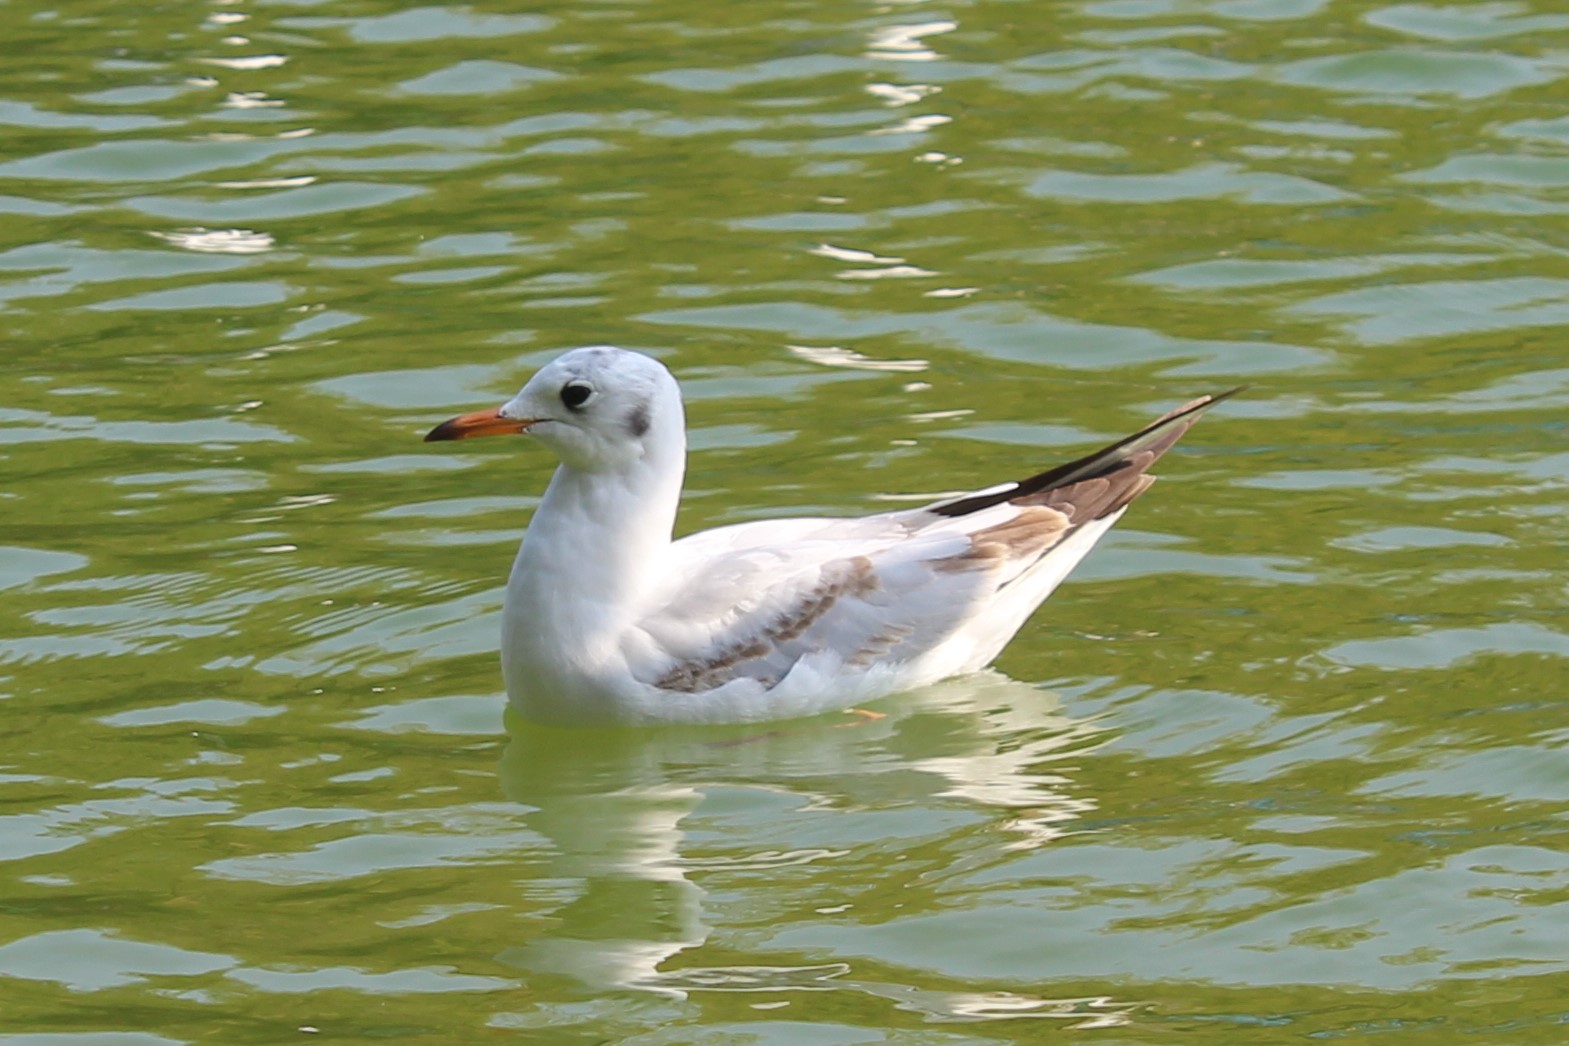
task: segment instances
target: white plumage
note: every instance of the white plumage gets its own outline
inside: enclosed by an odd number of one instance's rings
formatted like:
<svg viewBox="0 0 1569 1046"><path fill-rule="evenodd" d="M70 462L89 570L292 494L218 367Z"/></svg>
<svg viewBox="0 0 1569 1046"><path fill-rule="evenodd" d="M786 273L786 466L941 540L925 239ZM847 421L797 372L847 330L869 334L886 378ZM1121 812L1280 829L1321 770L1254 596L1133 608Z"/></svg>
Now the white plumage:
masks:
<svg viewBox="0 0 1569 1046"><path fill-rule="evenodd" d="M568 352L542 369L502 408L458 416L428 433L427 441L524 431L552 448L561 460L523 541L508 582L503 618L502 665L510 701L529 718L562 724L735 722L787 718L838 709L984 667L1153 479L1146 470L1209 407L1231 393L1195 400L1109 448L1030 478L917 508L857 518L796 518L738 524L671 540L685 467L685 424L678 384L662 363L638 353L597 346Z"/></svg>

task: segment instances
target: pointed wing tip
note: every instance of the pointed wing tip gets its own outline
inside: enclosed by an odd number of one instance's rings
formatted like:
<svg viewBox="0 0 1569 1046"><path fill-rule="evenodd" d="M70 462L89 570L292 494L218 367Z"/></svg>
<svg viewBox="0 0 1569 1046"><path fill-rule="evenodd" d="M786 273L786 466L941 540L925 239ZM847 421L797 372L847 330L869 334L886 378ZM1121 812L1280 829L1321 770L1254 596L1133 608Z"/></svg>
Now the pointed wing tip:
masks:
<svg viewBox="0 0 1569 1046"><path fill-rule="evenodd" d="M1222 392L1211 392L1166 411L1133 436L1135 438L1176 420L1190 419L1196 422L1201 414L1217 404L1253 388L1244 383Z"/></svg>
<svg viewBox="0 0 1569 1046"><path fill-rule="evenodd" d="M1216 393L1201 396L1172 410L1130 436L1087 456L1021 481L1001 485L926 506L926 510L942 516L960 516L1001 502L1030 497L1044 491L1067 485L1087 477L1095 468L1126 460L1133 453L1143 450L1153 451L1152 456L1140 468L1147 468L1181 438L1205 411L1221 402L1248 390L1252 385L1244 384ZM1147 489L1147 483L1129 495L1124 505Z"/></svg>
<svg viewBox="0 0 1569 1046"><path fill-rule="evenodd" d="M1211 403L1218 403L1248 391L1255 386L1251 383L1245 383L1218 393L1211 394L1207 397Z"/></svg>
<svg viewBox="0 0 1569 1046"><path fill-rule="evenodd" d="M1252 388L1252 384L1244 384L1216 393L1202 395L1170 411L1146 427L1151 428L1172 420L1201 413L1220 403Z"/></svg>

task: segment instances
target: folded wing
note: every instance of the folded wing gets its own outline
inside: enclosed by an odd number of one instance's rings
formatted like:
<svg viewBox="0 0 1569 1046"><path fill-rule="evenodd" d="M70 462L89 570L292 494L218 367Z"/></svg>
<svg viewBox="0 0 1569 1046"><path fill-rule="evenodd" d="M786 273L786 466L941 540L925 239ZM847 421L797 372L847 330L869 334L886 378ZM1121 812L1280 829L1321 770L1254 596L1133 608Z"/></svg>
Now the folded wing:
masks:
<svg viewBox="0 0 1569 1046"><path fill-rule="evenodd" d="M1239 389L1189 402L1136 433L1097 452L1025 479L909 510L853 519L798 519L762 521L708 531L674 543L669 586L634 630L627 656L637 677L659 689L698 694L744 677L770 689L806 658L827 672L919 658L985 619L992 604L1008 607L997 614L1000 646L1131 502L1155 481L1147 471L1207 409Z"/></svg>

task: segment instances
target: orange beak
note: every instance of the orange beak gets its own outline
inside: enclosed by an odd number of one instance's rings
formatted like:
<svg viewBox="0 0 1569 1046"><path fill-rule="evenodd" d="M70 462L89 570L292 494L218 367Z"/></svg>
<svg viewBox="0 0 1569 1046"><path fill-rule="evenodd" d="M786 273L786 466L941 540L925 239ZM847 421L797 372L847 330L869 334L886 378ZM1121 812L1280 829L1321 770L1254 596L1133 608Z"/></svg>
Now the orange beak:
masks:
<svg viewBox="0 0 1569 1046"><path fill-rule="evenodd" d="M538 419L518 419L503 417L500 413L500 407L463 414L444 422L433 429L423 438L426 442L464 439L482 436L525 433Z"/></svg>

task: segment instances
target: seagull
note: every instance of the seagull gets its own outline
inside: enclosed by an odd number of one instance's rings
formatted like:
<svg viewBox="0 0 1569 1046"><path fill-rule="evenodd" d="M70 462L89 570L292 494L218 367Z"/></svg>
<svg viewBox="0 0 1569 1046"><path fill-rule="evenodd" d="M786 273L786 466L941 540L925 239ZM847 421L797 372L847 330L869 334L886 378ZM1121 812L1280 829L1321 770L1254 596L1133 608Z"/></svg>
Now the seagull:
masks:
<svg viewBox="0 0 1569 1046"><path fill-rule="evenodd" d="M1208 409L1240 389L1197 398L1104 449L1032 476L907 509L853 518L804 517L743 522L672 539L685 471L685 422L680 386L665 365L648 355L597 345L573 350L544 366L504 405L451 418L426 434L426 442L525 433L549 447L560 459L518 552L505 590L500 658L509 702L528 719L560 725L705 724L789 719L840 710L987 666L1079 561L1154 481L1148 470Z"/></svg>

